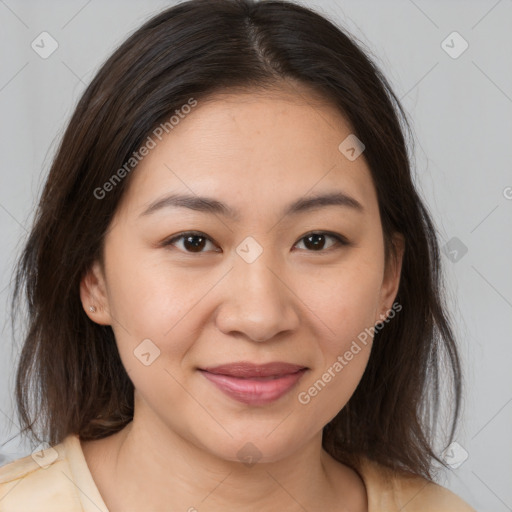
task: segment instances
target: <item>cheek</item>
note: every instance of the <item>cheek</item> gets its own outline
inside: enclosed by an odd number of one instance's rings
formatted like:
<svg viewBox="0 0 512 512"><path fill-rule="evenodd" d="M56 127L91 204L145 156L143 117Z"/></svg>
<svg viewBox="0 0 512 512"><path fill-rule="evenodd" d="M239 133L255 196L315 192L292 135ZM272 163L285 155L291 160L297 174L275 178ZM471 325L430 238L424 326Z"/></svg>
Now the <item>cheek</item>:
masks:
<svg viewBox="0 0 512 512"><path fill-rule="evenodd" d="M331 357L340 351L363 331L375 324L376 313L378 309L381 280L380 267L373 262L366 263L355 259L337 267L323 269L315 275L311 275L306 279L302 278L296 288L296 292L312 313L311 319L316 318L315 323L318 329L316 338L321 345L323 352Z"/></svg>
<svg viewBox="0 0 512 512"><path fill-rule="evenodd" d="M315 334L316 356L313 370L308 379L303 382L297 392L297 401L316 421L318 425L327 423L345 406L355 390L364 372L370 355L380 288L381 272L376 264L368 265L363 262L351 266L347 264L344 268L330 274L330 280L315 279L315 287L309 286L305 282L301 291L310 310L316 314L318 330Z"/></svg>
<svg viewBox="0 0 512 512"><path fill-rule="evenodd" d="M107 266L107 275L109 283L109 306L113 328L122 360L127 371L138 369L141 363L140 358L141 353L151 353L144 358L155 361L150 365L154 368L159 366L165 357L167 363L174 361L179 362L192 343L198 324L190 324L199 303L214 283L209 279L201 279L182 269L176 269L171 272L160 265L146 263L143 256L134 251L122 251L117 253L118 257L112 253Z"/></svg>
<svg viewBox="0 0 512 512"><path fill-rule="evenodd" d="M329 364L319 369L306 381L302 384L296 395L297 405L302 416L315 419L309 426L312 432L320 429L328 423L344 408L358 386L367 364L371 348L370 344L365 345L357 342L353 344L348 344L347 351L342 351L334 357L330 358ZM350 360L346 357L349 353Z"/></svg>

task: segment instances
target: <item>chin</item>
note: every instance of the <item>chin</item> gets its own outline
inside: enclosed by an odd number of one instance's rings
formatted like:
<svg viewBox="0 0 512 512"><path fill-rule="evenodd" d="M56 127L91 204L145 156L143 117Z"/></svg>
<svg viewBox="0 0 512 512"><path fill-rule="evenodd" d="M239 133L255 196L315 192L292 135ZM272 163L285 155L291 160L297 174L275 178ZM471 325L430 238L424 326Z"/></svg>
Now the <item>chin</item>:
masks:
<svg viewBox="0 0 512 512"><path fill-rule="evenodd" d="M301 448L301 446L309 440L304 437L304 429L293 431L283 428L283 425L279 426L279 423L275 423L273 427L269 429L265 428L254 429L253 431L247 428L243 434L235 434L230 431L233 436L233 438L225 436L220 439L212 440L205 443L204 448L216 457L227 461L236 462L241 462L249 467L257 463L272 463L285 459ZM278 432L280 428L282 432Z"/></svg>

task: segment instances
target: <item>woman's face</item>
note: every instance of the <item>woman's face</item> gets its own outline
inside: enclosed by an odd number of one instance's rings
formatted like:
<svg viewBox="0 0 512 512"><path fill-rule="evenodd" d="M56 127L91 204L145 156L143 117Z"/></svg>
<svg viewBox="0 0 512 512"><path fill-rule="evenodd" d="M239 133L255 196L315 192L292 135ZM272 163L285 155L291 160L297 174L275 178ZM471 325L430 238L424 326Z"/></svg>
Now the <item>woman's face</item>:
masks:
<svg viewBox="0 0 512 512"><path fill-rule="evenodd" d="M157 436L170 431L204 451L230 461L252 456L263 462L281 459L319 436L323 427L344 407L360 381L370 354L373 327L393 305L398 285L401 257L385 271L383 237L376 194L364 156L349 159L338 147L352 131L339 112L308 97L286 92L261 94L227 94L199 104L159 141L139 163L105 238L104 269L95 264L81 286L82 301L91 320L113 327L122 362L136 389L135 417ZM307 369L293 375L285 368L270 371L278 379L232 376L213 376L201 369L245 361L259 365L278 361ZM338 194L336 200L310 203L315 197ZM172 195L189 197L178 205L164 199ZM97 307L97 313L87 311L91 303ZM197 202L201 196L215 203Z"/></svg>

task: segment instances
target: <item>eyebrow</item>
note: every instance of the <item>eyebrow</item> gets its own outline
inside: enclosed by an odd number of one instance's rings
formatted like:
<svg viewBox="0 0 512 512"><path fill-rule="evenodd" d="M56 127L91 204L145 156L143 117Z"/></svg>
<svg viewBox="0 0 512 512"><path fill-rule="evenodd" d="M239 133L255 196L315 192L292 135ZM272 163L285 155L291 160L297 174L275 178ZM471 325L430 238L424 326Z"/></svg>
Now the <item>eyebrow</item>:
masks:
<svg viewBox="0 0 512 512"><path fill-rule="evenodd" d="M201 196L184 194L171 194L152 202L139 216L146 216L165 208L186 208L201 212L220 215L236 221L240 220L240 212L237 210L213 198ZM301 198L286 206L282 212L282 216L287 216L331 206L336 206L348 208L360 213L364 213L364 208L360 202L345 193L341 191Z"/></svg>

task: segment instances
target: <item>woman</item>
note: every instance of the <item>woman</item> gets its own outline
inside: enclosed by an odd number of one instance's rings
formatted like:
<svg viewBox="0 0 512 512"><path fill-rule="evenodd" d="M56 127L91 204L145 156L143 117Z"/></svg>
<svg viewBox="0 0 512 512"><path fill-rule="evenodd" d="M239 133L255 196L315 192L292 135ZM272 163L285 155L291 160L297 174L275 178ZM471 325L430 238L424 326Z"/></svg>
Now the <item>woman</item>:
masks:
<svg viewBox="0 0 512 512"><path fill-rule="evenodd" d="M440 364L446 355L452 377L454 404L450 443L459 417L461 374L457 350L440 293L439 252L433 223L412 182L406 144L400 121L406 118L386 79L351 39L322 16L293 3L244 0L189 1L160 13L129 37L103 66L82 97L64 135L41 198L35 223L18 266L13 308L24 290L29 303L29 326L17 373L17 400L21 424L41 445L31 455L0 468L0 503L2 510L203 511L234 510L471 511L471 506L433 481L434 463L446 464L433 448Z"/></svg>

